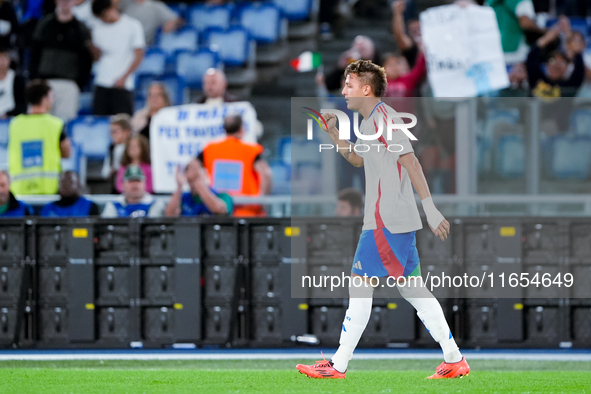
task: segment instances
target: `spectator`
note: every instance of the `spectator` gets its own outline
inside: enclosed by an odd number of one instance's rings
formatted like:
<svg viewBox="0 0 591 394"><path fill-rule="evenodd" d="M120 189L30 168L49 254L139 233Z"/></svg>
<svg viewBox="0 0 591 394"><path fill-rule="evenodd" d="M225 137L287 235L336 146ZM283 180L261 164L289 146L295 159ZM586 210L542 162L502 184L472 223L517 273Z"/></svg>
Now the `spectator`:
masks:
<svg viewBox="0 0 591 394"><path fill-rule="evenodd" d="M92 31L93 42L100 52L100 57L95 66L95 87L93 109L94 115L111 115L119 113L133 114L134 72L140 64L143 58L145 44L142 26L139 21L128 16L120 14L114 0L93 0L92 7L93 14L103 22L97 24Z"/></svg>
<svg viewBox="0 0 591 394"><path fill-rule="evenodd" d="M141 168L135 165L130 165L127 168L123 177L123 194L114 202L107 202L101 216L106 218L125 217L137 218L140 217L160 217L163 215L165 206L161 201L157 201L152 195L146 192L146 178Z"/></svg>
<svg viewBox="0 0 591 394"><path fill-rule="evenodd" d="M406 58L402 54L392 55L386 55L384 62L384 68L386 73L388 84L384 102L394 108L399 112L405 112L414 113L414 103L412 97L416 96L417 89L427 73L425 58L421 50L415 65L410 71Z"/></svg>
<svg viewBox="0 0 591 394"><path fill-rule="evenodd" d="M49 114L53 100L53 93L47 83L42 80L33 80L27 85L25 93L27 102L30 106L29 114L21 114L11 120L9 127L9 141L8 145L9 163L9 172L12 178L12 191L17 194L55 194L58 189L58 180L61 169L61 159L70 157L71 143L64 130L64 122L60 119Z"/></svg>
<svg viewBox="0 0 591 394"><path fill-rule="evenodd" d="M223 71L215 68L210 68L205 73L203 77L203 95L198 98L196 102L200 104L220 104L224 102L232 102L239 101L237 97L226 92L227 86L226 76Z"/></svg>
<svg viewBox="0 0 591 394"><path fill-rule="evenodd" d="M501 37L501 41L506 64L509 65L525 61L528 54L527 34L532 42L544 34L544 30L539 28L535 22L536 16L533 4L531 0L486 0L486 4L493 8L496 15Z"/></svg>
<svg viewBox="0 0 591 394"><path fill-rule="evenodd" d="M245 135L241 115L228 115L224 121L224 126L227 136L224 140L211 142L204 149L199 158L213 180L212 185L215 190L226 192L233 196L257 196L270 193L272 175L268 163L262 159L263 147L258 144L246 143L240 140ZM265 214L261 205L245 205L237 207L234 211L234 216L255 216Z"/></svg>
<svg viewBox="0 0 591 394"><path fill-rule="evenodd" d="M198 159L193 159L186 167L183 175L177 167L176 181L177 179L177 188L171 197L165 211L166 216L208 216L220 214L232 214L233 206L232 198L227 193L219 193L209 186L209 179L207 173ZM190 191L183 194L183 187L186 182L188 184Z"/></svg>
<svg viewBox="0 0 591 394"><path fill-rule="evenodd" d="M61 174L58 193L62 199L47 204L42 208L40 216L45 217L79 217L98 216L100 212L98 205L82 196L82 187L80 183L78 174L73 171L66 171Z"/></svg>
<svg viewBox="0 0 591 394"><path fill-rule="evenodd" d="M414 67L419 50L418 45L422 43L420 23L417 19L412 19L408 21L408 33L406 32L404 15L406 10L406 0L398 0L392 3L393 16L392 27L396 43L403 56L405 57L410 67Z"/></svg>
<svg viewBox="0 0 591 394"><path fill-rule="evenodd" d="M19 33L19 25L16 13L11 1L0 0L0 47L12 49L15 48L17 37Z"/></svg>
<svg viewBox="0 0 591 394"><path fill-rule="evenodd" d="M361 216L363 212L363 194L358 189L352 188L347 188L342 190L338 193L338 197L336 209L335 213L337 217L342 217Z"/></svg>
<svg viewBox="0 0 591 394"><path fill-rule="evenodd" d="M30 75L34 78L46 78L54 93L54 102L51 113L65 121L71 120L77 116L79 107L80 91L88 82L92 68L91 41L90 32L86 26L75 18L72 12L74 0L56 0L56 12L46 16L37 24L33 37L30 66Z"/></svg>
<svg viewBox="0 0 591 394"><path fill-rule="evenodd" d="M109 155L104 159L101 175L105 178L109 179L111 183L112 192L116 192L115 185L116 176L121 166L121 162L128 143L130 138L131 130L130 117L126 114L118 114L110 118L110 133L112 142L109 147Z"/></svg>
<svg viewBox="0 0 591 394"><path fill-rule="evenodd" d="M31 206L22 202L18 201L10 190L10 178L8 172L4 170L0 170L0 217L20 217L33 215L33 210Z"/></svg>
<svg viewBox="0 0 591 394"><path fill-rule="evenodd" d="M338 61L337 67L325 77L326 88L331 91L338 89L341 85L341 79L347 65L352 62L360 59L371 60L376 64L381 64L381 55L376 49L372 39L363 35L358 35L354 40L351 48L341 54Z"/></svg>
<svg viewBox="0 0 591 394"><path fill-rule="evenodd" d="M499 91L499 97L530 97L530 92L528 80L527 70L524 63L515 63L511 68L509 72L509 78L510 86L506 88Z"/></svg>
<svg viewBox="0 0 591 394"><path fill-rule="evenodd" d="M122 0L120 6L122 12L140 21L144 30L145 41L147 45L152 45L156 32L160 27L163 34L174 31L183 24L183 20L177 14L161 1L149 0Z"/></svg>
<svg viewBox="0 0 591 394"><path fill-rule="evenodd" d="M152 176L149 141L144 137L140 135L136 135L130 139L126 147L121 160L121 166L117 172L116 185L116 189L119 193L123 192L124 175L127 171L127 166L134 165L140 167L145 177L145 181L146 189L149 194L153 192Z"/></svg>
<svg viewBox="0 0 591 394"><path fill-rule="evenodd" d="M85 24L88 29L92 30L100 21L97 17L93 15L92 8L92 0L74 0L74 5L72 9L72 12L76 18L81 22Z"/></svg>
<svg viewBox="0 0 591 394"><path fill-rule="evenodd" d="M161 82L152 82L148 89L148 93L145 107L137 111L136 112L131 120L131 126L134 134L138 133L149 140L150 136L150 128L151 118L161 109L172 105L167 87Z"/></svg>
<svg viewBox="0 0 591 394"><path fill-rule="evenodd" d="M26 112L27 106L24 92L25 90L25 81L23 77L10 68L10 54L8 49L4 48L0 48L0 118L5 118L9 116L14 116Z"/></svg>
<svg viewBox="0 0 591 394"><path fill-rule="evenodd" d="M555 42L558 38L560 34L560 29L557 25L536 41L532 47L526 62L529 83L533 95L539 97L570 97L574 96L581 85L585 75L585 68L581 53L584 48L576 47L573 53L573 69L569 71L569 60L567 56L559 50L555 50L550 53L546 64L542 63L543 50L551 43Z"/></svg>

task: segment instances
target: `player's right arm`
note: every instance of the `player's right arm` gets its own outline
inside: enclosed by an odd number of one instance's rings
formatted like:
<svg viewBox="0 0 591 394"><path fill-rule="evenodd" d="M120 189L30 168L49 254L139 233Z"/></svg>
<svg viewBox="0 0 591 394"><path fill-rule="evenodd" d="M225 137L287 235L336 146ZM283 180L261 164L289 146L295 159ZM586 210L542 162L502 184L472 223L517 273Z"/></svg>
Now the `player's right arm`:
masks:
<svg viewBox="0 0 591 394"><path fill-rule="evenodd" d="M324 122L321 122L322 128L326 132L337 148L337 151L351 164L356 167L362 167L364 163L363 158L355 153L353 147L354 145L348 141L339 139L339 132L336 126L336 115L330 113L322 115L326 122L326 126L325 126ZM328 130L326 127L328 125Z"/></svg>

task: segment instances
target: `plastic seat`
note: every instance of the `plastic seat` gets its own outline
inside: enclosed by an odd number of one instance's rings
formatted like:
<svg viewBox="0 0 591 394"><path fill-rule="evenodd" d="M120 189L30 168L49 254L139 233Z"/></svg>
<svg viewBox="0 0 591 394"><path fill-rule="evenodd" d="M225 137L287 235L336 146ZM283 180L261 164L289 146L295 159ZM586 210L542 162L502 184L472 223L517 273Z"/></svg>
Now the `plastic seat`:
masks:
<svg viewBox="0 0 591 394"><path fill-rule="evenodd" d="M249 34L243 27L234 27L224 31L217 28L209 29L206 33L206 43L210 50L217 52L221 61L227 66L243 66L247 64L250 54Z"/></svg>
<svg viewBox="0 0 591 394"><path fill-rule="evenodd" d="M591 138L583 137L574 137L562 135L553 138L551 151L552 151L550 174L553 178L560 179L572 178L581 180L589 178L591 170Z"/></svg>
<svg viewBox="0 0 591 394"><path fill-rule="evenodd" d="M80 146L82 154L90 159L103 159L108 156L109 150L109 146L111 142L110 133L110 125L108 117L96 117L88 116L86 117L77 118L70 122L69 127L72 141Z"/></svg>
<svg viewBox="0 0 591 394"><path fill-rule="evenodd" d="M157 40L157 46L169 56L173 55L176 51L195 51L198 47L198 32L193 27L187 26L174 32L166 33L159 33Z"/></svg>
<svg viewBox="0 0 591 394"><path fill-rule="evenodd" d="M240 8L238 20L239 19L240 25L246 29L251 37L259 44L271 44L279 41L281 37L281 11L277 6L270 4L257 4L259 3Z"/></svg>
<svg viewBox="0 0 591 394"><path fill-rule="evenodd" d="M186 85L183 78L175 73L167 73L163 75L145 74L136 74L136 92L137 100L135 106L139 105L145 101L146 96L149 85L153 82L158 81L162 82L168 89L173 105L179 105L185 103L186 99Z"/></svg>
<svg viewBox="0 0 591 394"><path fill-rule="evenodd" d="M283 15L290 21L301 21L309 19L312 12L313 0L273 0L273 3L281 9Z"/></svg>
<svg viewBox="0 0 591 394"><path fill-rule="evenodd" d="M188 13L188 23L196 29L197 31L202 32L210 28L216 27L225 30L229 28L232 14L232 5L217 6L195 5L189 8Z"/></svg>
<svg viewBox="0 0 591 394"><path fill-rule="evenodd" d="M580 136L591 137L591 109L580 109L575 111L571 114L570 125L570 129L576 136Z"/></svg>
<svg viewBox="0 0 591 394"><path fill-rule="evenodd" d="M142 62L136 71L137 74L144 73L148 73L152 74L161 75L165 73L166 69L167 58L167 54L163 50L159 48L151 48L146 51L146 53Z"/></svg>
<svg viewBox="0 0 591 394"><path fill-rule="evenodd" d="M183 78L188 87L200 89L202 84L202 78L207 69L212 68L217 68L219 65L219 58L217 53L205 48L195 52L182 52L178 54L175 59L175 73Z"/></svg>
<svg viewBox="0 0 591 394"><path fill-rule="evenodd" d="M521 135L504 135L499 140L496 161L496 173L503 178L508 179L513 179L522 177L524 175L525 163L525 148L523 138Z"/></svg>

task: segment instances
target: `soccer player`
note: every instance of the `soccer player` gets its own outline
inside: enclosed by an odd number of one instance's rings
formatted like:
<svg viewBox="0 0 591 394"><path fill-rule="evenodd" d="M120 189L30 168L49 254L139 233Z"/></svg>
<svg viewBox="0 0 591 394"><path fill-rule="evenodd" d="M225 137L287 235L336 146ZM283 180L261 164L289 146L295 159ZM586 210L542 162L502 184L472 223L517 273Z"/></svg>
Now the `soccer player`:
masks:
<svg viewBox="0 0 591 394"><path fill-rule="evenodd" d="M440 345L443 351L444 361L429 378L453 378L468 375L470 368L456 345L439 303L425 286L421 286L419 258L416 247L415 232L421 229L422 225L413 192L413 185L421 199L428 223L434 234L445 240L450 232L450 224L434 206L421 166L413 151L409 137L400 130L394 130L391 142L385 139L387 128L383 126L383 135L376 141L365 141L371 148L368 152L355 151L348 141L340 140L334 114L325 114L323 127L344 158L356 167L364 166L366 181L366 192L363 230L359 240L351 272L353 277L367 275L367 283L372 276L381 277L406 278L408 282L416 285L397 286L401 294L417 310L417 314L432 336ZM345 71L346 81L342 93L346 97L348 109L359 112L364 118L358 130L361 134L370 136L376 134L380 121L395 121L399 124L403 122L397 117L396 112L381 101L387 87L386 75L383 68L367 60L359 60L350 64ZM374 287L368 283L355 287L353 279L349 288L350 301L343 324L338 349L330 361L325 359L314 365L296 365L298 371L314 378L345 378L348 364L370 317ZM356 144L362 144L364 140L359 139Z"/></svg>

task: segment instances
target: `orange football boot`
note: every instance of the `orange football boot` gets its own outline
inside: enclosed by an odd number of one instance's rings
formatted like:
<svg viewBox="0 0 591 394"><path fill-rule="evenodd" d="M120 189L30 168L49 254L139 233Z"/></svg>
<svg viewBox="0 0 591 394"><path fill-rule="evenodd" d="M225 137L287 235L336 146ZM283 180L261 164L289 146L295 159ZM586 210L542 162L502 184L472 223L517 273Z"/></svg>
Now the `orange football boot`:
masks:
<svg viewBox="0 0 591 394"><path fill-rule="evenodd" d="M332 362L325 359L324 355L322 353L323 360L318 361L313 365L306 365L300 364L296 365L296 369L301 373L307 375L308 377L315 378L345 379L346 375L346 371L342 373L333 368Z"/></svg>
<svg viewBox="0 0 591 394"><path fill-rule="evenodd" d="M468 376L470 372L470 368L464 356L460 362L452 363L448 363L444 362L437 367L436 373L426 378L429 379L455 378L461 378L464 376Z"/></svg>

